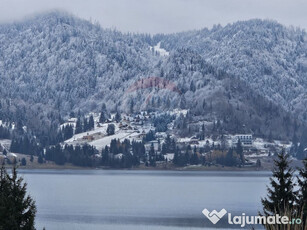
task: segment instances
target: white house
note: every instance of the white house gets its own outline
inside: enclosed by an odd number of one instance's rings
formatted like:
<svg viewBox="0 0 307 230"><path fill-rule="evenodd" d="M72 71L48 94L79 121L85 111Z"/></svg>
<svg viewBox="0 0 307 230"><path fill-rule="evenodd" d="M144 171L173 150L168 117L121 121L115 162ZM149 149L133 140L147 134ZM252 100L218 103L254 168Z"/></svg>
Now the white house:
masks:
<svg viewBox="0 0 307 230"><path fill-rule="evenodd" d="M248 147L252 146L253 142L253 139L252 134L237 134L237 136L236 134L232 140L232 145L235 146L236 146L239 141L239 139L242 144L242 146Z"/></svg>

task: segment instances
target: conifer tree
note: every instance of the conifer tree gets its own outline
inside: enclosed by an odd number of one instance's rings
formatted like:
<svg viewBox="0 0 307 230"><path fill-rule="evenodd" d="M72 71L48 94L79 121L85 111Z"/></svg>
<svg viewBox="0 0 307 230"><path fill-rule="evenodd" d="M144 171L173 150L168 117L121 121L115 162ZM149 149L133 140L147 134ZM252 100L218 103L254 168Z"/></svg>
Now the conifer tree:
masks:
<svg viewBox="0 0 307 230"><path fill-rule="evenodd" d="M201 131L200 140L204 140L205 138L205 126L203 123L202 126Z"/></svg>
<svg viewBox="0 0 307 230"><path fill-rule="evenodd" d="M103 103L102 106L100 115L99 119L99 123L104 123L108 117L107 114L107 109L105 103Z"/></svg>
<svg viewBox="0 0 307 230"><path fill-rule="evenodd" d="M66 140L72 137L73 135L73 127L70 125L66 125L63 129L62 131L63 133L64 140Z"/></svg>
<svg viewBox="0 0 307 230"><path fill-rule="evenodd" d="M7 172L3 164L2 166L0 176L0 229L19 230L35 230L34 224L36 211L36 206L34 201L27 193L27 184L23 182L22 178L17 176L17 172L15 167L13 168L11 177Z"/></svg>
<svg viewBox="0 0 307 230"><path fill-rule="evenodd" d="M307 186L307 159L306 159L303 161L304 167L299 170L299 177L297 177L299 186L299 195L298 193L299 201L299 209L302 210L303 216L303 223L306 229L307 225Z"/></svg>
<svg viewBox="0 0 307 230"><path fill-rule="evenodd" d="M21 163L22 166L26 166L27 163L25 158L22 158Z"/></svg>
<svg viewBox="0 0 307 230"><path fill-rule="evenodd" d="M199 164L199 159L197 153L193 153L191 159L190 158L190 162L192 165L196 165Z"/></svg>
<svg viewBox="0 0 307 230"><path fill-rule="evenodd" d="M245 161L244 157L242 144L240 140L239 139L236 147L236 152L240 157L241 162L244 166Z"/></svg>
<svg viewBox="0 0 307 230"><path fill-rule="evenodd" d="M179 163L179 151L178 146L175 150L174 154L173 163L176 165L180 164Z"/></svg>
<svg viewBox="0 0 307 230"><path fill-rule="evenodd" d="M130 108L129 106L130 114L132 114L134 113L134 102L132 98L130 101L130 106L129 104Z"/></svg>
<svg viewBox="0 0 307 230"><path fill-rule="evenodd" d="M104 123L105 122L107 118L106 115L104 111L101 111L99 119L99 123Z"/></svg>
<svg viewBox="0 0 307 230"><path fill-rule="evenodd" d="M263 207L264 215L273 215L277 214L282 215L286 212L292 212L292 211L297 200L296 193L294 190L295 183L293 181L293 170L290 166L289 155L286 154L284 150L280 153L274 161L275 166L273 170L273 175L270 179L271 186L267 188L268 192L267 198L261 199Z"/></svg>
<svg viewBox="0 0 307 230"><path fill-rule="evenodd" d="M83 130L82 123L80 118L79 116L76 123L75 134L81 133Z"/></svg>
<svg viewBox="0 0 307 230"><path fill-rule="evenodd" d="M102 161L101 159L102 165L108 165L109 163L109 147L107 146L105 146L105 148L102 152Z"/></svg>
<svg viewBox="0 0 307 230"><path fill-rule="evenodd" d="M155 155L154 145L155 144L151 143L149 154L151 155Z"/></svg>
<svg viewBox="0 0 307 230"><path fill-rule="evenodd" d="M113 124L108 124L107 130L107 134L108 136L116 134L115 133L115 125Z"/></svg>
<svg viewBox="0 0 307 230"><path fill-rule="evenodd" d="M118 110L115 116L115 120L117 123L120 122L121 118L121 115L119 111Z"/></svg>
<svg viewBox="0 0 307 230"><path fill-rule="evenodd" d="M261 168L261 163L260 159L257 159L256 164L256 166L258 169Z"/></svg>
<svg viewBox="0 0 307 230"><path fill-rule="evenodd" d="M89 125L88 123L89 127L89 130L93 130L94 128L94 119L92 114L89 119Z"/></svg>
<svg viewBox="0 0 307 230"><path fill-rule="evenodd" d="M38 162L40 164L44 163L44 161L41 153L38 157L37 163Z"/></svg>
<svg viewBox="0 0 307 230"><path fill-rule="evenodd" d="M233 166L237 165L237 159L236 154L235 154L233 149L231 148L230 148L227 153L225 157L225 159L223 163L224 165L229 166Z"/></svg>
<svg viewBox="0 0 307 230"><path fill-rule="evenodd" d="M89 130L90 129L89 126L88 120L89 119L85 118L83 120L83 132L85 132Z"/></svg>

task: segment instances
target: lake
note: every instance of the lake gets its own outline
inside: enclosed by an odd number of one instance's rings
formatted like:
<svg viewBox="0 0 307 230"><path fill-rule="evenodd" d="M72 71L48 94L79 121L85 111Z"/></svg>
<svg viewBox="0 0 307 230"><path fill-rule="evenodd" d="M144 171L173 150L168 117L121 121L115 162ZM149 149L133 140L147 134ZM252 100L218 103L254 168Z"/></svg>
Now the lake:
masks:
<svg viewBox="0 0 307 230"><path fill-rule="evenodd" d="M37 229L56 230L95 230L144 229L153 230L160 229L164 230L183 229L231 229L225 218L214 225L202 214L202 210L206 208L211 211L215 209L219 211L224 208L233 214L241 215L244 211L247 215L256 215L261 209L260 198L266 195L266 186L269 182L270 172L251 172L171 171L145 171L123 170L18 170L28 184L28 191L36 201L38 211L36 221Z"/></svg>

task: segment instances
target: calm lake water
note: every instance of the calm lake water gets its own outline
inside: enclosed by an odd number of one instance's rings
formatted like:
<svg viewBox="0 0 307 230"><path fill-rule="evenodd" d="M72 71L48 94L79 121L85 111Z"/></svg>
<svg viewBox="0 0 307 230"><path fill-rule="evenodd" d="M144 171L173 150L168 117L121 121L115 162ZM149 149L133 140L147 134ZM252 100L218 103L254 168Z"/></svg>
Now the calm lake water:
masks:
<svg viewBox="0 0 307 230"><path fill-rule="evenodd" d="M91 170L18 170L28 184L28 191L36 201L38 210L36 222L36 226L40 230L44 227L48 230L93 230L148 229L153 230L160 229L164 230L181 229L230 229L225 219L214 225L202 215L202 211L205 207L210 211L214 209L219 211L223 208L235 215L245 214L256 215L261 209L260 198L266 195L266 186L269 182L270 172L179 172L169 171Z"/></svg>

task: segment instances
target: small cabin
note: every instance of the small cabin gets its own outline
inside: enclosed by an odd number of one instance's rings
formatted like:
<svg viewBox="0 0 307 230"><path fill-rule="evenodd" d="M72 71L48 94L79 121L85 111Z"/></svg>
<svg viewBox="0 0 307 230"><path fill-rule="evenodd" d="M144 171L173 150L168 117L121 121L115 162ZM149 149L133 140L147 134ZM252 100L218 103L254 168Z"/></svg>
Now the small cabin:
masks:
<svg viewBox="0 0 307 230"><path fill-rule="evenodd" d="M189 144L194 145L199 145L199 139L194 138L190 140L189 143Z"/></svg>
<svg viewBox="0 0 307 230"><path fill-rule="evenodd" d="M91 135L87 135L82 137L83 140L92 141L94 140L94 137Z"/></svg>

